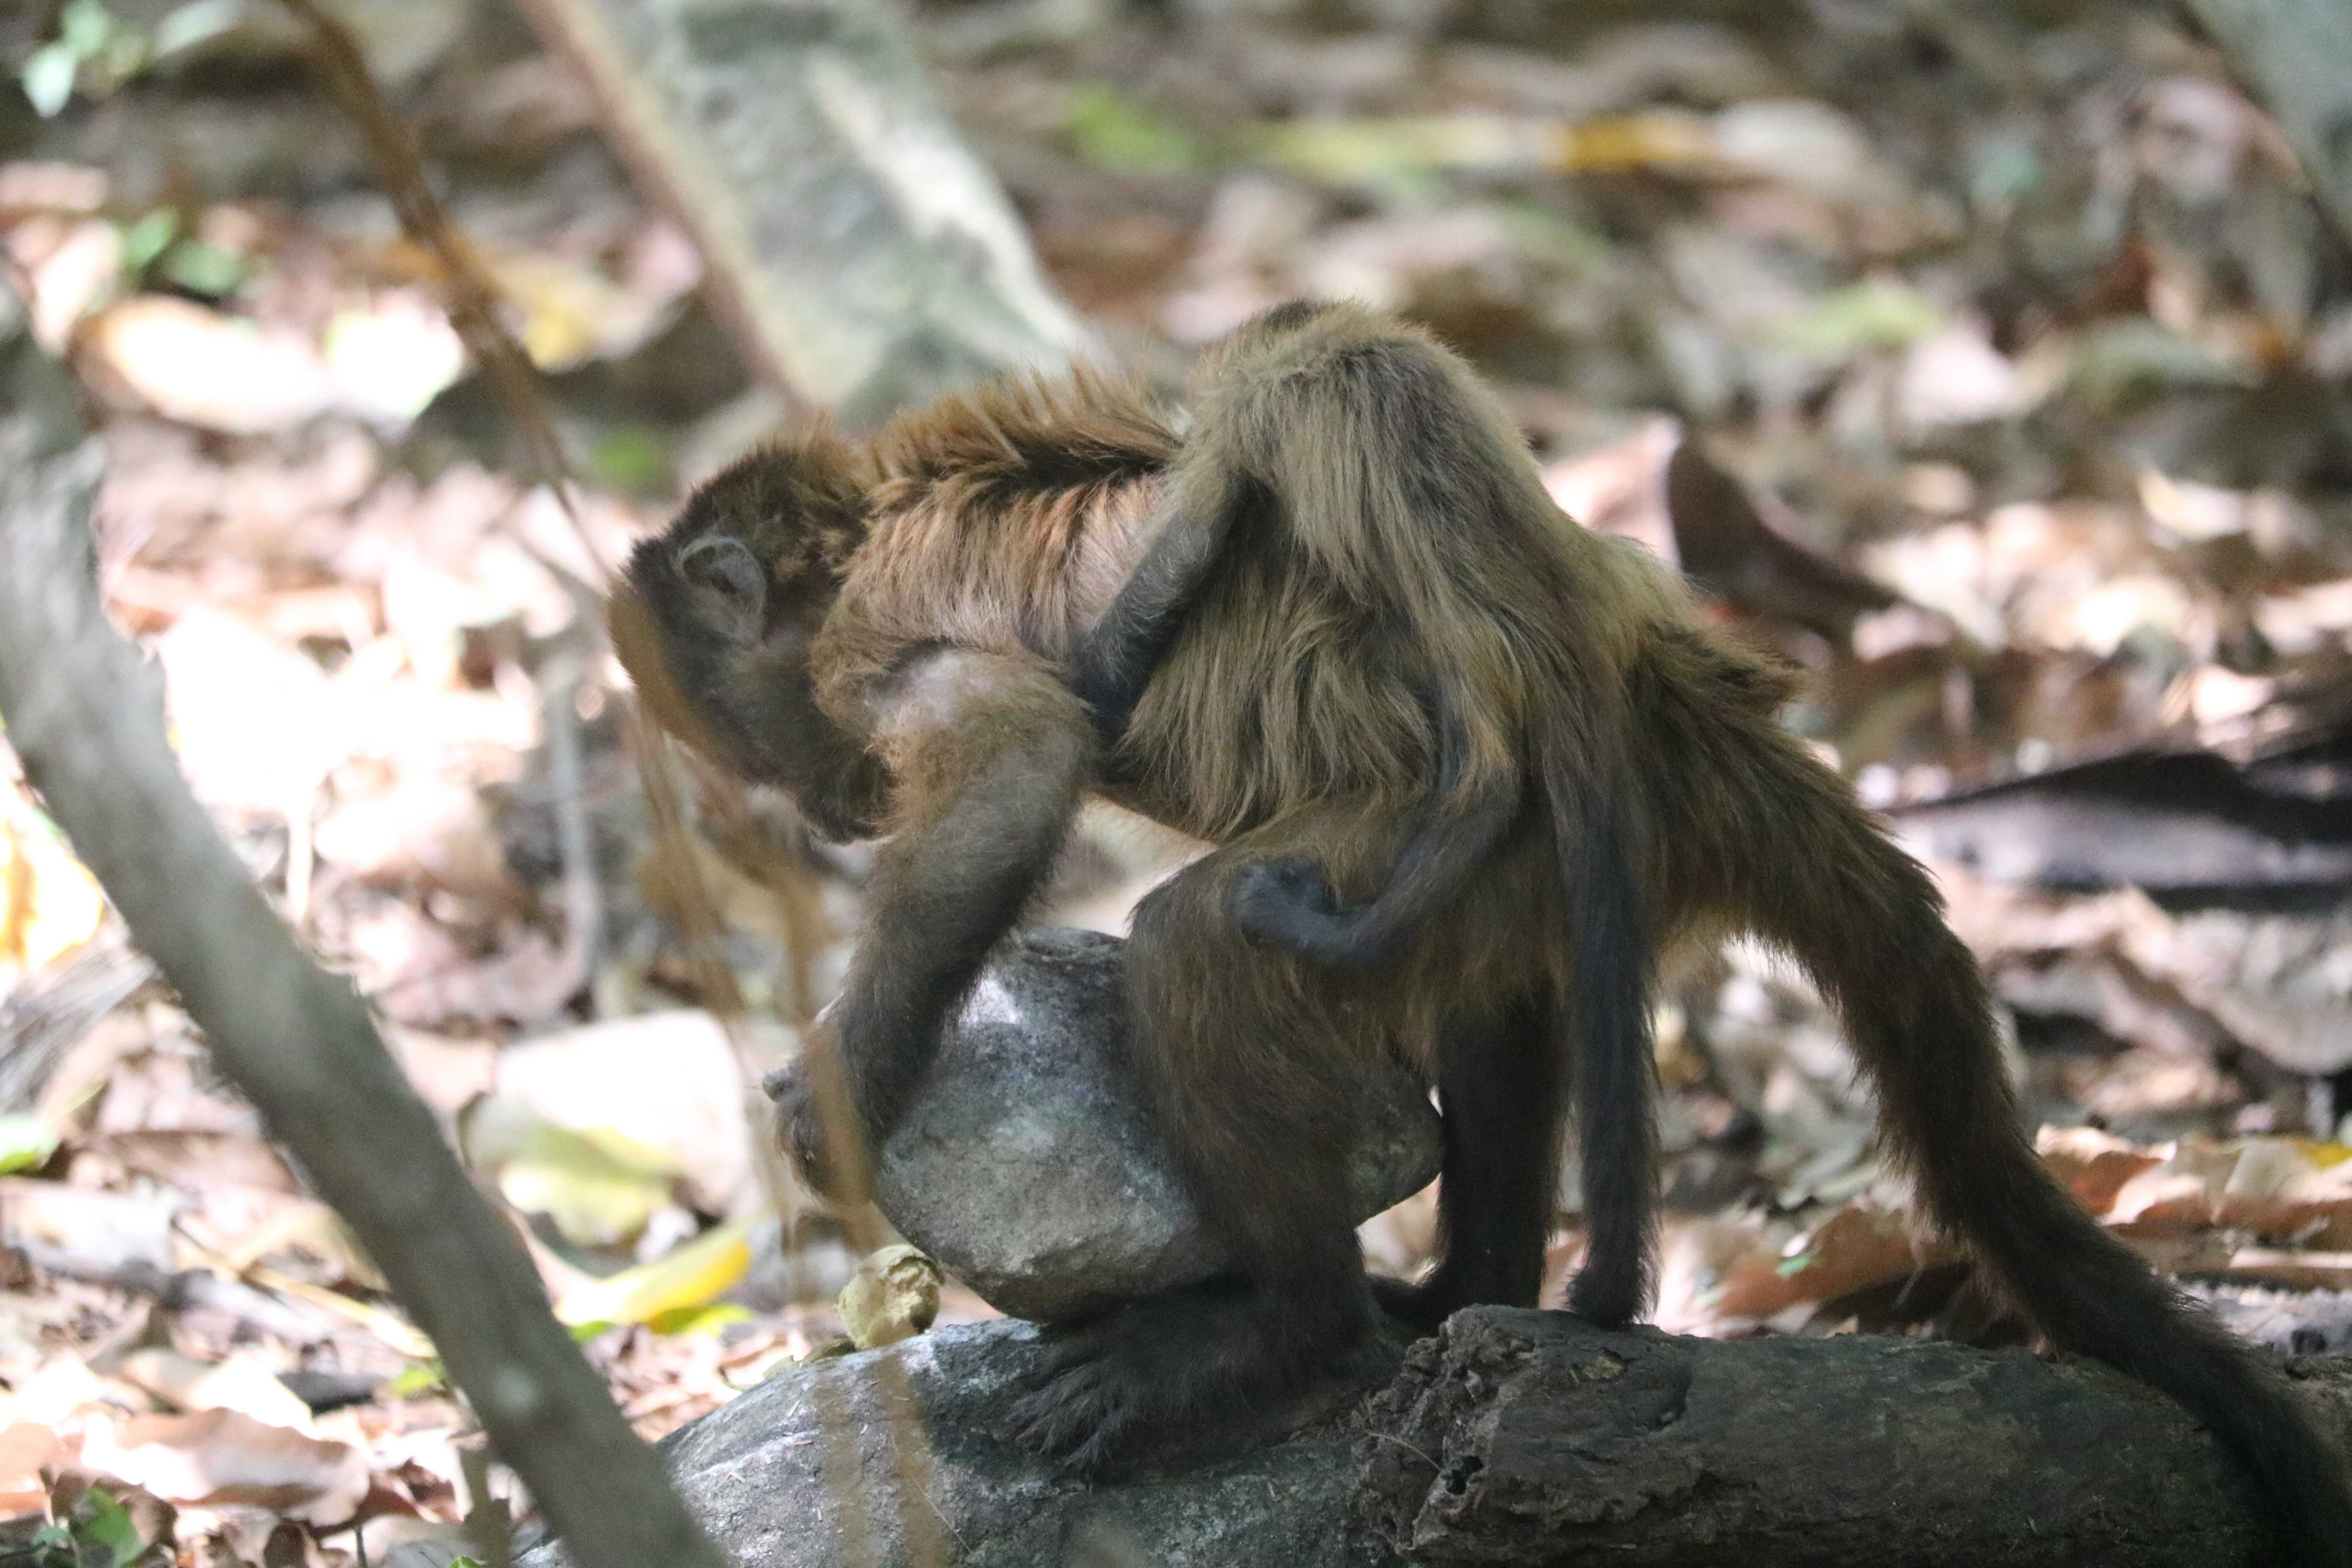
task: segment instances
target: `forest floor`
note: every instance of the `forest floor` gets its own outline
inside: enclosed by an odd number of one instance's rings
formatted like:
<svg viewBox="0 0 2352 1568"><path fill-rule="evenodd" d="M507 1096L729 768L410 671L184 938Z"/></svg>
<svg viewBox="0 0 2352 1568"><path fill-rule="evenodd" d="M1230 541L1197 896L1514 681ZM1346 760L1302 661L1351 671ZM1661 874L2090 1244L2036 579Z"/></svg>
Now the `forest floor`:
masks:
<svg viewBox="0 0 2352 1568"><path fill-rule="evenodd" d="M1285 297L1357 296L1427 323L1492 376L1571 513L1657 548L1694 575L1722 619L1806 668L1794 723L1927 853L2017 1021L2017 1069L2049 1162L2107 1222L2266 1343L2300 1350L2352 1345L2352 858L2345 718L2352 710L2352 271L2277 132L2195 40L2126 0L1990 0L1974 6L1428 4L1120 5L1115 0L941 0L912 14L949 105L1027 218L1051 276L1117 357L1175 389L1195 348ZM643 1433L667 1433L840 1332L832 1300L854 1266L838 1225L766 1159L742 1087L829 993L859 923L863 854L813 847L775 802L689 852L726 916L723 958L752 1021L730 1035L681 931L677 857L655 852L618 671L595 633L593 588L691 487L778 424L699 300L695 248L630 186L582 90L502 0L373 0L349 12L458 224L506 298L580 487L567 516L444 316L434 262L405 241L354 137L269 5L77 0L0 14L0 262L81 377L108 448L99 568L112 614L160 659L189 779L305 941L367 994L417 1088L531 1244L551 1294ZM50 1509L102 1531L88 1479L125 1491L150 1562L352 1563L445 1563L485 1485L477 1428L376 1275L206 1058L0 749L0 1510L24 1540ZM1694 1333L2017 1333L1911 1219L1832 1018L1770 955L1738 945L1670 973L1658 1016L1670 1215L1658 1322ZM1118 931L1135 897L1197 848L1116 813L1090 813L1039 919ZM1669 521L1664 459L1696 439L1757 508ZM1374 1267L1410 1274L1433 1241L1428 1193L1364 1227ZM1578 1252L1574 1189L1561 1193L1559 1268ZM951 1287L948 1318L990 1311Z"/></svg>

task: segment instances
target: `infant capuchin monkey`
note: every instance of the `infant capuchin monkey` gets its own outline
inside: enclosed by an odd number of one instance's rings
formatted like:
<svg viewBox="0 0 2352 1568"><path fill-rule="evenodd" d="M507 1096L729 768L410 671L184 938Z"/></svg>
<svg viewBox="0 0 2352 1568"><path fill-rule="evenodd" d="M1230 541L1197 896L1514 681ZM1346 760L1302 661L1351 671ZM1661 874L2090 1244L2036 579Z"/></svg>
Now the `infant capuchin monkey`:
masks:
<svg viewBox="0 0 2352 1568"><path fill-rule="evenodd" d="M894 1125L979 966L1034 897L1089 791L1218 846L1139 904L1127 952L1134 1049L1160 1135L1236 1264L1230 1277L1127 1305L1062 1331L1007 1429L1028 1447L1097 1471L1378 1364L1382 1310L1424 1331L1469 1303L1537 1304L1565 1118L1576 1107L1590 1242L1570 1305L1610 1325L1638 1316L1650 1293L1655 1203L1648 991L1660 950L1748 931L1790 952L1839 1010L1923 1202L2053 1342L2105 1360L2168 1393L2213 1430L2265 1497L2284 1562L2352 1565L2352 1508L2341 1461L2276 1375L2173 1293L2048 1176L2032 1152L1996 1044L1993 1001L1928 881L1834 774L1775 722L1790 678L1706 626L1674 574L1633 545L1580 530L1553 507L1510 420L1465 365L1423 333L1353 306L1284 305L1205 355L1181 438L1134 390L1087 374L944 398L860 445L822 431L749 458L700 489L670 531L639 547L611 607L619 651L659 721L743 777L789 790L821 832L884 836L867 935L814 1051L833 1053L869 1139ZM1412 1063L1438 1091L1445 1129L1440 1263L1410 1288L1367 1280L1348 1209L1349 1081L1383 1054ZM793 1146L821 1184L835 1167L807 1094L789 1112Z"/></svg>

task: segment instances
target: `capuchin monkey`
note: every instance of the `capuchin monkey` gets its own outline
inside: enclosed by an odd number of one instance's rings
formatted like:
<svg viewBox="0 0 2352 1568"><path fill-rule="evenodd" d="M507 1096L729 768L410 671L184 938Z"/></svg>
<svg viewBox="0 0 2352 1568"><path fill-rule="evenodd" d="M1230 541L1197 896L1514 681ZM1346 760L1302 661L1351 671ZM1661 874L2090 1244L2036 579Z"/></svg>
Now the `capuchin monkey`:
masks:
<svg viewBox="0 0 2352 1568"><path fill-rule="evenodd" d="M823 833L883 837L868 932L813 1049L838 1068L868 1140L895 1124L980 965L1036 894L1088 792L1220 846L1139 902L1127 952L1132 1045L1156 1122L1198 1207L1236 1259L1233 1273L1064 1327L1006 1430L1033 1449L1099 1472L1375 1364L1383 1312L1425 1331L1465 1304L1537 1304L1565 1118L1576 1107L1590 1245L1569 1300L1581 1316L1622 1325L1647 1306L1656 1225L1648 990L1660 951L1747 931L1790 952L1834 1005L1878 1093L1885 1138L1925 1204L2057 1346L2095 1356L2170 1394L2215 1433L2266 1498L2284 1561L2352 1565L2352 1503L2341 1461L2275 1373L2171 1291L2048 1176L2032 1149L1997 1047L1992 998L1927 879L1832 772L1775 722L1791 678L1707 626L1664 564L1559 514L1507 415L1462 362L1420 331L1350 305L1271 310L1203 358L1181 438L1134 389L1087 373L943 398L860 445L823 431L751 456L700 489L668 531L639 547L610 608L619 651L659 721L743 777L787 789ZM1352 1079L1383 1054L1415 1065L1443 1106L1442 1261L1412 1287L1367 1280L1347 1204ZM843 1169L805 1089L787 1104L790 1140L820 1184Z"/></svg>

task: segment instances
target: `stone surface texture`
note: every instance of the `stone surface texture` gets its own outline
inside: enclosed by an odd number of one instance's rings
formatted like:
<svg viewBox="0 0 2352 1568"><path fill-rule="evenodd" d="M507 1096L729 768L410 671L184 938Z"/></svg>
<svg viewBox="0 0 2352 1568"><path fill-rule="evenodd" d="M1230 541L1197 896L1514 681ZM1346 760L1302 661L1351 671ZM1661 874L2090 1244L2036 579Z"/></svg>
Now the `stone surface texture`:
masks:
<svg viewBox="0 0 2352 1568"><path fill-rule="evenodd" d="M1020 933L991 962L948 1034L922 1090L880 1151L877 1185L879 1206L899 1231L1003 1312L1040 1321L1065 1321L1117 1302L1212 1277L1226 1259L1201 1224L1146 1116L1128 1053L1120 939L1086 931L1043 929ZM1364 1079L1352 1182L1358 1218L1368 1218L1434 1180L1443 1157L1441 1123L1424 1091L1401 1068L1387 1068Z"/></svg>
<svg viewBox="0 0 2352 1568"><path fill-rule="evenodd" d="M861 1568L920 1561L920 1550L942 1545L958 1568L1105 1568L1138 1563L1159 1568L1330 1568L1357 1477L1350 1433L1331 1429L1175 1474L1090 1489L992 1435L1039 1351L1036 1328L1015 1321L939 1329L905 1343L787 1371L670 1436L662 1448L688 1506L732 1561L748 1568ZM908 1491L910 1408L926 1437L918 1459L920 1497ZM561 1547L545 1546L523 1558L523 1568L563 1568Z"/></svg>

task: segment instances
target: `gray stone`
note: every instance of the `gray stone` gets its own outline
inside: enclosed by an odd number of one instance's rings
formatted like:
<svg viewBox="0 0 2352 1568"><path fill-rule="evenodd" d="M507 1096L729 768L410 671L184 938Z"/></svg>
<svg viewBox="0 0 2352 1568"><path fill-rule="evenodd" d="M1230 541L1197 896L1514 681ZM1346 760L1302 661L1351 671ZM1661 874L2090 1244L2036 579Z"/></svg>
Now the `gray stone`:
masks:
<svg viewBox="0 0 2352 1568"><path fill-rule="evenodd" d="M1228 1261L1194 1211L1148 1120L1127 1048L1120 940L1091 931L1045 929L1019 933L989 964L952 1027L919 1097L880 1150L877 1184L879 1206L899 1231L1003 1312L1040 1321L1066 1321L1113 1303L1208 1279ZM1440 1121L1425 1093L1402 1068L1385 1067L1364 1075L1351 1185L1357 1218L1368 1218L1434 1180L1443 1159Z"/></svg>
<svg viewBox="0 0 2352 1568"><path fill-rule="evenodd" d="M1037 1331L1026 1322L1001 1321L935 1330L901 1344L785 1371L664 1440L664 1460L690 1510L731 1562L751 1568L858 1568L918 1562L954 1562L961 1568L1329 1568L1339 1549L1359 1470L1349 1453L1358 1433L1333 1419L1286 1441L1191 1468L1091 1488L992 1435L1038 1353ZM550 1543L523 1557L524 1568L565 1568L562 1547ZM910 1410L925 1439L908 1471ZM908 1531L931 1531L929 1550Z"/></svg>

